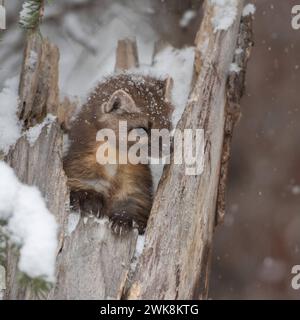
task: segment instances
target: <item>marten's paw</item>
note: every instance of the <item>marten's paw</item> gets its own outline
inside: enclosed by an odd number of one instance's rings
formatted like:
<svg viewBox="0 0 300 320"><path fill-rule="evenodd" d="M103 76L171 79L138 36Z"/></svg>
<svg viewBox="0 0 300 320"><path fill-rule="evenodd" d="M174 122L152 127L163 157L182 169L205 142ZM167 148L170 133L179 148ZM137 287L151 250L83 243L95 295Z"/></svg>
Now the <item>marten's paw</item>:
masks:
<svg viewBox="0 0 300 320"><path fill-rule="evenodd" d="M140 222L138 223L132 219L128 213L124 210L121 212L117 212L111 215L110 218L110 223L113 234L122 235L128 234L131 229L134 228L138 230L139 234L144 234L146 225L144 223Z"/></svg>
<svg viewBox="0 0 300 320"><path fill-rule="evenodd" d="M133 221L128 215L125 210L120 212L116 212L111 215L110 220L111 224L110 222L112 232L117 235L125 235L129 233L133 226Z"/></svg>
<svg viewBox="0 0 300 320"><path fill-rule="evenodd" d="M90 191L75 191L77 192L72 191L70 195L70 202L72 209L78 211L80 210L81 214L86 215L90 215L90 214L94 215L98 218L100 218L104 214L103 210L104 206L103 197L102 195L92 190Z"/></svg>

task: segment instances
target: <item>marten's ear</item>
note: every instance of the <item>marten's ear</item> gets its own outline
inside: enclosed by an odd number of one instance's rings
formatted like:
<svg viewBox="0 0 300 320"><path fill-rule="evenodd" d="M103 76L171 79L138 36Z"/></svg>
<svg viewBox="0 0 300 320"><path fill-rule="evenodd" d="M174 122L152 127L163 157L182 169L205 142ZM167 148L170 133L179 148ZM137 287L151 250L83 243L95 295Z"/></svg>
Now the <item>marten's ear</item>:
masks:
<svg viewBox="0 0 300 320"><path fill-rule="evenodd" d="M137 108L137 107L132 97L128 93L123 90L116 90L111 96L108 102L102 104L101 109L102 112L105 113L115 112L120 114L123 113L136 113L141 111Z"/></svg>

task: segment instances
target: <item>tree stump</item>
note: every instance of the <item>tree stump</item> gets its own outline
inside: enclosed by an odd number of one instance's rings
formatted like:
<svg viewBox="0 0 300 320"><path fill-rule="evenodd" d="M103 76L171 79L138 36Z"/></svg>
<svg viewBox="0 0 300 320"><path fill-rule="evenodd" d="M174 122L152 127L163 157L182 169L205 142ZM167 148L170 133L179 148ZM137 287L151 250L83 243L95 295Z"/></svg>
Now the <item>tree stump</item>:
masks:
<svg viewBox="0 0 300 320"><path fill-rule="evenodd" d="M240 20L244 1L238 1L237 16L232 26L227 31L215 31L212 24L214 6L206 0L203 20L195 41L196 51L194 82L187 105L177 128L181 130L188 129L203 129L205 134L204 143L204 172L197 176L185 175L185 165L166 165L159 185L146 231L145 247L134 274L131 267L137 242L137 231L133 230L121 238L112 234L106 219L99 220L94 217L82 217L76 212L69 212L69 193L62 163L63 135L60 125L67 126L74 106L68 99L62 105L59 101L58 76L58 49L35 32L28 33L19 88L20 100L19 116L23 123L23 134L6 158L22 182L37 186L45 197L49 210L55 215L60 227L57 267L57 282L48 295L48 299L200 299L207 298L211 250L215 222L221 220L224 213L224 194L232 131L237 118L240 100L243 92L245 72L251 45L251 17ZM18 284L17 257L12 250L8 250L5 299L35 299L30 288L20 288ZM118 72L139 67L136 42L127 39L119 41L115 70ZM27 140L27 130L43 122L42 130L34 142ZM229 74L229 67L234 60L241 68L241 74ZM172 87L172 78L166 82L166 91L170 100ZM58 117L50 122L44 121L48 113ZM245 53L237 57L235 50L238 45ZM163 47L156 45L156 51Z"/></svg>

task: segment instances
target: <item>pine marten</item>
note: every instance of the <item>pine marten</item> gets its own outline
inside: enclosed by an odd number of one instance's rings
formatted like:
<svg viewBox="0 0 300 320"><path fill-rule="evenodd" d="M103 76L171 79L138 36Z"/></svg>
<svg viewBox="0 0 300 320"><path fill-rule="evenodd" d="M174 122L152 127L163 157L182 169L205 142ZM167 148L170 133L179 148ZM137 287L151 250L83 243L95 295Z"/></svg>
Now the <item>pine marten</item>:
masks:
<svg viewBox="0 0 300 320"><path fill-rule="evenodd" d="M113 232L117 234L126 233L133 227L135 222L140 234L144 232L152 205L153 191L151 171L147 164L112 164L100 165L96 160L96 155L99 143L96 139L97 132L101 129L112 129L118 134L119 121L127 120L128 133L132 130L141 128L149 132L150 129L171 129L171 115L173 108L167 97L167 80L161 80L147 76L120 74L111 77L100 83L92 93L71 126L69 134L70 146L67 154L64 159L64 168L67 175L71 194L71 205L76 210L80 210L84 214L94 214L98 216L106 215L110 219Z"/></svg>

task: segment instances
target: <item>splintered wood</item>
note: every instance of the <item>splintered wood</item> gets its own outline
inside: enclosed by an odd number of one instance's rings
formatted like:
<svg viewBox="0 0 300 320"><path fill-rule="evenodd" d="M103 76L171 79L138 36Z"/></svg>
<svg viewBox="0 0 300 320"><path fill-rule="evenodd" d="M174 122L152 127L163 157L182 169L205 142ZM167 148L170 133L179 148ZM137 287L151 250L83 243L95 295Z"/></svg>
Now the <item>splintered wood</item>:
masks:
<svg viewBox="0 0 300 320"><path fill-rule="evenodd" d="M98 220L93 217L79 217L79 220L75 228L71 232L67 230L63 246L58 257L57 278L57 282L55 287L50 294L49 298L56 299L120 299L122 295L123 291L130 268L130 264L134 255L137 238L137 231L133 230L125 236L119 237L112 233L107 220ZM137 46L135 42L130 40L119 41L116 62L116 68L127 69L138 66Z"/></svg>
<svg viewBox="0 0 300 320"><path fill-rule="evenodd" d="M30 143L25 134L21 137L5 159L14 170L19 179L24 183L37 186L46 200L48 209L55 215L56 219L60 226L59 241L60 246L62 245L64 236L64 227L68 209L69 195L67 187L67 179L63 170L62 162L63 142L63 133L57 120L54 118L52 122L44 126L35 141ZM41 37L40 33L32 32L27 36L20 82L19 95L20 99L19 114L20 119L23 123L23 132L35 125L42 122L47 114L50 113L57 116L58 98L58 60L59 56L57 48ZM19 276L17 269L17 264L18 258L15 253L15 250L9 249L6 270L6 286L5 299L34 299L36 298L30 288L21 287L18 281Z"/></svg>
<svg viewBox="0 0 300 320"><path fill-rule="evenodd" d="M138 55L137 45L135 40L127 39L123 39L125 40L120 40L119 39L117 48L116 59L115 72L123 71L132 69L134 68L138 68L139 64Z"/></svg>
<svg viewBox="0 0 300 320"><path fill-rule="evenodd" d="M222 159L218 197L216 221L216 225L224 221L225 213L225 197L227 180L229 163L231 151L231 142L234 128L241 115L240 104L245 88L245 81L247 65L254 42L253 43L252 20L252 15L247 15L249 16L242 17L240 27L233 63L241 70L238 72L231 72L228 78L227 87L226 122L225 120L224 137Z"/></svg>
<svg viewBox="0 0 300 320"><path fill-rule="evenodd" d="M145 247L139 262L135 276L127 295L127 299L200 299L207 298L210 263L210 259L215 221L223 144L226 115L226 88L228 71L233 59L239 32L241 14L243 7L243 1L239 1L235 22L228 30L215 32L212 23L214 9L210 2L206 2L204 13L204 18L196 39L197 57L195 64L195 85L190 95L188 103L177 128L182 130L186 128L203 128L205 136L204 172L198 176L185 176L184 171L184 165L176 165L172 163L166 167L156 195L146 233Z"/></svg>

